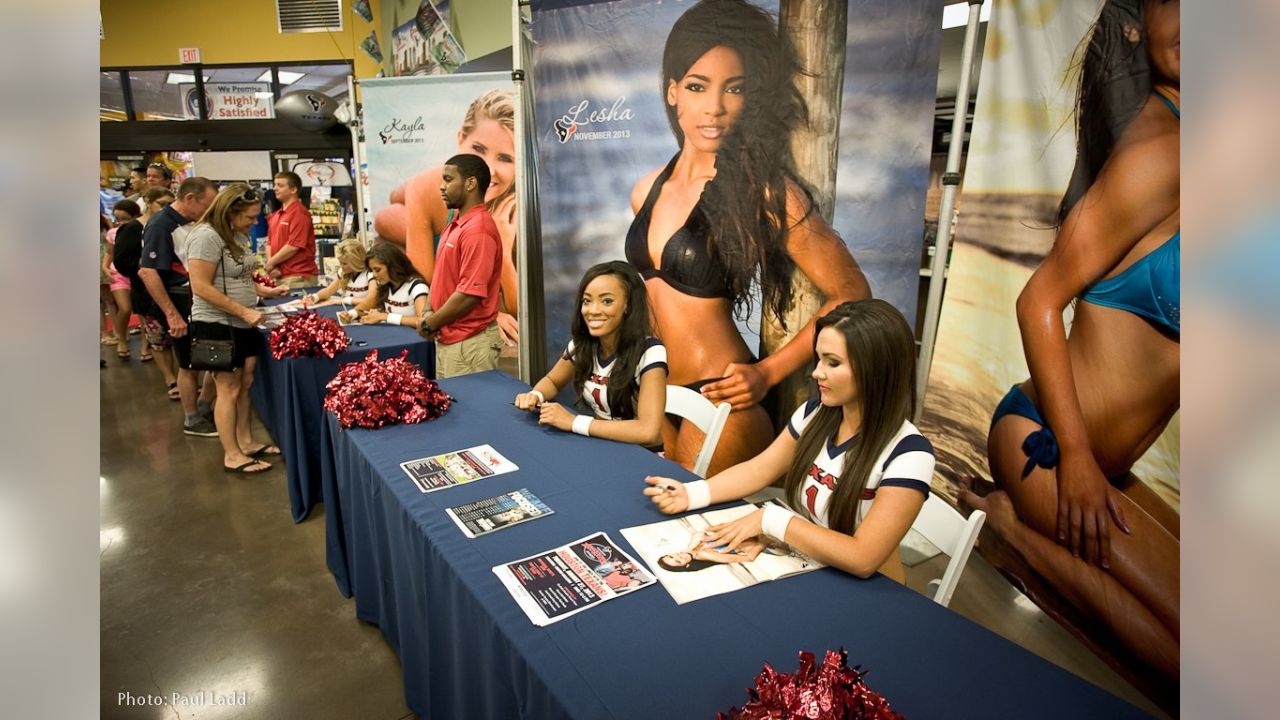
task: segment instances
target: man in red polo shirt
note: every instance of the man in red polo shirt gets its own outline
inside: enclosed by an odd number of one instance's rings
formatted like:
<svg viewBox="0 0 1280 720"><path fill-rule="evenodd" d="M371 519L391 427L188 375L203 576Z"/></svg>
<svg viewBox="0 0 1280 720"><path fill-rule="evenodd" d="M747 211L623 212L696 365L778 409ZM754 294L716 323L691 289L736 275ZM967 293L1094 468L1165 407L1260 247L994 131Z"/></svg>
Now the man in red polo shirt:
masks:
<svg viewBox="0 0 1280 720"><path fill-rule="evenodd" d="M477 155L461 154L450 158L443 167L440 191L446 206L457 211L442 233L436 255L430 291L431 310L422 320L418 331L425 337L435 341L437 378L446 378L494 369L502 347L501 336L496 322L499 300L501 269L501 241L495 222L484 205L484 194L490 183L490 172L484 160Z"/></svg>
<svg viewBox="0 0 1280 720"><path fill-rule="evenodd" d="M313 223L310 214L298 198L302 183L300 177L295 172L285 171L274 175L273 187L276 196L283 204L282 208L268 217L268 259L264 269L272 278L279 278L282 284L292 289L318 285L316 260L316 241Z"/></svg>

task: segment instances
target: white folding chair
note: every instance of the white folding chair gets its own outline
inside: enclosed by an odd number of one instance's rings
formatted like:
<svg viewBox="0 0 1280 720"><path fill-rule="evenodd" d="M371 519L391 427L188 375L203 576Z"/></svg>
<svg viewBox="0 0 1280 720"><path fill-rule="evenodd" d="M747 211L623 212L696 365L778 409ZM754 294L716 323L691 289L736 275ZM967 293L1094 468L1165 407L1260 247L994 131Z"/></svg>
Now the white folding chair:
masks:
<svg viewBox="0 0 1280 720"><path fill-rule="evenodd" d="M931 580L928 585L933 594L933 598L939 605L948 606L985 519L985 512L976 509L966 518L939 496L931 493L926 501L912 527L940 550L951 557L942 578Z"/></svg>
<svg viewBox="0 0 1280 720"><path fill-rule="evenodd" d="M697 392L679 385L668 385L666 389L666 413L675 415L692 423L705 434L705 439L691 470L701 478L706 478L706 473L731 409L728 403L715 405Z"/></svg>

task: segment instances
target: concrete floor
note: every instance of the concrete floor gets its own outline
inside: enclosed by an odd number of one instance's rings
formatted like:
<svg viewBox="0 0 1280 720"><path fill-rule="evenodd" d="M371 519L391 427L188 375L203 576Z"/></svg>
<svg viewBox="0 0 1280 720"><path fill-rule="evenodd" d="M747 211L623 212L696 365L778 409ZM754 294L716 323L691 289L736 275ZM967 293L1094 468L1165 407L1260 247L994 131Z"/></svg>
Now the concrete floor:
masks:
<svg viewBox="0 0 1280 720"><path fill-rule="evenodd" d="M131 364L120 363L111 346L102 350L109 367L101 372L101 714L102 718L393 719L413 717L404 704L399 661L376 628L355 620L353 602L341 597L325 564L323 505L302 525L291 522L283 467L253 477L222 473L219 440L182 435L180 405L166 399L160 372L153 363L139 364L136 336ZM212 695L246 691L247 706L213 705ZM190 696L204 689L206 706L171 705L172 692ZM164 706L129 705L134 698L164 696ZM268 438L259 424L259 440Z"/></svg>
<svg viewBox="0 0 1280 720"><path fill-rule="evenodd" d="M399 662L376 628L355 620L353 602L341 597L325 565L323 504L300 525L292 524L282 468L255 477L223 474L219 441L182 435L180 404L166 399L160 373L153 363L139 364L136 335L132 362L121 363L110 346L102 349L109 366L101 372L101 606L101 718L114 718L388 720L414 717L404 705ZM975 553L952 601L952 609L1161 718L1165 716L1012 587ZM944 556L908 570L908 584L919 589L943 572ZM242 692L247 705L214 705L215 699ZM172 704L176 692L196 704ZM163 698L164 705L141 704Z"/></svg>

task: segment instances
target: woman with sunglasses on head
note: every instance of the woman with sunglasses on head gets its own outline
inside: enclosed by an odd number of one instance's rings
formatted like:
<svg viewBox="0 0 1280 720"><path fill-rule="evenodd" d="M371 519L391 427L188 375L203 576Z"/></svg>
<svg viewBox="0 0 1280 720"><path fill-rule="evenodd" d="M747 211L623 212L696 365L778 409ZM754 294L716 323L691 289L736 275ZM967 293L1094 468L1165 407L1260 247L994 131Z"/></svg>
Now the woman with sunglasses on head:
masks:
<svg viewBox="0 0 1280 720"><path fill-rule="evenodd" d="M261 352L263 340L258 328L265 316L255 308L259 297L281 297L289 291L283 286L267 288L254 282L251 275L258 266L257 258L247 251L248 229L256 222L261 206L261 199L246 183L234 183L221 190L187 238L187 264L193 295L190 330L193 340L233 340L232 369L213 372L218 394L213 413L223 449L225 472L252 474L269 470L272 465L258 458L281 453L275 446L255 441L251 435L249 390L252 384L257 355Z"/></svg>

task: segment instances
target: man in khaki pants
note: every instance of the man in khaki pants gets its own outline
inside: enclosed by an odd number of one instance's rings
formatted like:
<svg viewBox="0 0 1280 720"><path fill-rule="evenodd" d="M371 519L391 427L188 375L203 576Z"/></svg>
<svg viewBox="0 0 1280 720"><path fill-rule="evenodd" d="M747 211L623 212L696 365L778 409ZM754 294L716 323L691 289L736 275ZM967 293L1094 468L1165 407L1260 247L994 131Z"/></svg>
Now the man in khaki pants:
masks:
<svg viewBox="0 0 1280 720"><path fill-rule="evenodd" d="M431 311L422 319L419 330L423 337L436 342L436 376L440 379L495 369L502 343L496 320L498 310L501 268L501 241L496 225L484 204L484 195L490 184L490 172L484 160L473 154L460 154L449 159L442 169L441 194L447 207L457 211L442 233L436 255L430 291Z"/></svg>

